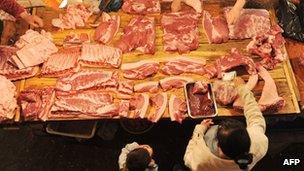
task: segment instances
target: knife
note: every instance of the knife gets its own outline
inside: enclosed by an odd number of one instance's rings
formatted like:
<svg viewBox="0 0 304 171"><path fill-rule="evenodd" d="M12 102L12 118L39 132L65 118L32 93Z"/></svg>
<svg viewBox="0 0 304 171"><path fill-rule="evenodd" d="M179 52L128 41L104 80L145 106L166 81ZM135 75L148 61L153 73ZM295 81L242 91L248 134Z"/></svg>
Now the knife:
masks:
<svg viewBox="0 0 304 171"><path fill-rule="evenodd" d="M98 14L97 15L96 19L94 21L91 25L91 26L95 26L97 21L98 21L107 7L108 5L111 1L112 0L101 0L99 7L100 10Z"/></svg>

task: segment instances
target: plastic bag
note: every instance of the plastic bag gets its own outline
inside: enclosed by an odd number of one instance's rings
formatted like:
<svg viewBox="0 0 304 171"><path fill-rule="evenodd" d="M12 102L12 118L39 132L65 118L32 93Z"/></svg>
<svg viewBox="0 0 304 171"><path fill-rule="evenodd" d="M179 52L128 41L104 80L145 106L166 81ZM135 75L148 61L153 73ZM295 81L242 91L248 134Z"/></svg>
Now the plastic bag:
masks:
<svg viewBox="0 0 304 171"><path fill-rule="evenodd" d="M99 9L104 11L106 12L110 12L112 11L117 12L121 7L123 3L123 0L101 0L99 7Z"/></svg>
<svg viewBox="0 0 304 171"><path fill-rule="evenodd" d="M303 1L297 6L294 4L289 0L280 0L278 9L276 11L277 16L279 20L279 24L284 30L283 36L288 37L299 41L304 42L304 16L303 18L304 10L304 3Z"/></svg>

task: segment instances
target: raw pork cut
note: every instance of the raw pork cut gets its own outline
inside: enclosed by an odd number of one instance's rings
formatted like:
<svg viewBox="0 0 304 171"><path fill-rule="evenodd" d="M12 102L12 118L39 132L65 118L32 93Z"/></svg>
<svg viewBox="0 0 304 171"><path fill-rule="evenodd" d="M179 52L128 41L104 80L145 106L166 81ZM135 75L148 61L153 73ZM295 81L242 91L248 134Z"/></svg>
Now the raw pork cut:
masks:
<svg viewBox="0 0 304 171"><path fill-rule="evenodd" d="M148 92L151 93L155 93L159 91L159 82L157 81L151 81L149 82L145 82L134 85L134 91L138 93Z"/></svg>
<svg viewBox="0 0 304 171"><path fill-rule="evenodd" d="M217 102L218 103L222 105L227 105L233 103L236 98L237 98L238 94L238 93L233 83L225 81L215 81L213 85L214 90L215 98Z"/></svg>
<svg viewBox="0 0 304 171"><path fill-rule="evenodd" d="M143 14L160 13L161 11L161 9L160 0L125 0L122 7L122 10L127 13L134 14Z"/></svg>
<svg viewBox="0 0 304 171"><path fill-rule="evenodd" d="M248 51L253 54L258 55L262 58L261 64L267 69L274 69L276 65L277 64L285 60L285 58L281 50L281 49L284 45L285 41L281 33L284 31L278 25L274 25L267 33L257 35L257 36L253 37L253 39L247 46L247 51Z"/></svg>
<svg viewBox="0 0 304 171"><path fill-rule="evenodd" d="M118 83L117 82L118 77L117 72L107 71L98 71L84 70L70 75L66 77L62 77L57 80L56 89L62 91L77 91L82 90L99 87L104 87L102 88L109 87L117 87Z"/></svg>
<svg viewBox="0 0 304 171"><path fill-rule="evenodd" d="M95 32L94 36L95 40L100 42L104 44L106 44L110 42L117 33L119 29L120 23L120 16L116 15L110 16L109 14L105 13L103 13L102 16L102 21L96 29Z"/></svg>
<svg viewBox="0 0 304 171"><path fill-rule="evenodd" d="M196 94L202 94L200 93L204 94L208 92L208 84L201 81L197 81L194 83L193 92L191 93Z"/></svg>
<svg viewBox="0 0 304 171"><path fill-rule="evenodd" d="M258 82L258 74L254 74L256 75L251 75L248 80L248 81L245 86L250 90L253 90L254 88ZM234 101L233 106L234 109L241 110L244 108L244 101L240 98L242 97L237 96L239 97Z"/></svg>
<svg viewBox="0 0 304 171"><path fill-rule="evenodd" d="M120 81L118 86L118 90L117 88L118 92L119 92L121 93L130 95L133 94L133 83L130 81Z"/></svg>
<svg viewBox="0 0 304 171"><path fill-rule="evenodd" d="M130 107L130 101L128 100L122 100L119 105L119 116L122 117L127 118L129 113Z"/></svg>
<svg viewBox="0 0 304 171"><path fill-rule="evenodd" d="M212 63L213 64L208 64L205 66L205 70L206 72L205 76L210 79L216 76L217 76L218 71L217 70L216 64Z"/></svg>
<svg viewBox="0 0 304 171"><path fill-rule="evenodd" d="M133 63L130 63L122 64L121 69L123 72L123 76L126 78L130 79L134 79L141 80L153 75L157 73L159 69L159 62L154 61L150 60L141 60L141 61Z"/></svg>
<svg viewBox="0 0 304 171"><path fill-rule="evenodd" d="M48 114L50 111L51 107L53 104L55 96L55 93L54 88L48 87L44 88L30 88L23 91L21 93L18 99L19 104L21 105L22 115L25 120L32 120L30 121L41 120L46 121L48 118Z"/></svg>
<svg viewBox="0 0 304 171"><path fill-rule="evenodd" d="M269 30L271 25L269 12L265 9L242 9L241 12L240 16L236 22L236 23L229 25L228 24L229 32L229 38L232 39L242 39L251 38L259 34L265 33ZM224 9L224 12L226 17L226 19L228 14L232 7L228 7Z"/></svg>
<svg viewBox="0 0 304 171"><path fill-rule="evenodd" d="M155 23L154 18L150 17L140 16L135 16L124 29L124 33L121 37L121 38L116 45L116 47L120 48L123 52L124 53L129 52L135 49L143 53L148 54L154 54L155 52L155 37L156 39Z"/></svg>
<svg viewBox="0 0 304 171"><path fill-rule="evenodd" d="M2 75L6 77L8 79L13 81L16 80L23 79L35 76L38 73L39 69L38 67L28 67L24 69L19 69L12 59L12 58L16 58L15 54L17 50L17 48L8 46L0 46L0 75Z"/></svg>
<svg viewBox="0 0 304 171"><path fill-rule="evenodd" d="M191 51L197 49L199 46L199 31L198 27L199 19L199 14L195 13L187 12L178 12L176 13L171 13L163 14L162 18L161 19L161 24L163 28L164 32L164 38L163 36L164 45L164 49L167 51L178 51L179 53L183 53Z"/></svg>
<svg viewBox="0 0 304 171"><path fill-rule="evenodd" d="M64 38L63 42L63 46L65 47L74 46L82 45L84 43L88 43L90 42L90 38L88 34L86 33L77 33L71 32Z"/></svg>
<svg viewBox="0 0 304 171"><path fill-rule="evenodd" d="M184 120L186 116L185 116L187 111L186 102L178 97L174 95L171 95L169 101L169 112L171 121L176 121L180 123Z"/></svg>
<svg viewBox="0 0 304 171"><path fill-rule="evenodd" d="M79 66L77 62L77 61L80 56L80 48L65 48L67 49L62 49L62 50L56 53L51 55L48 60L44 63L42 68L41 71L41 75L48 77L59 77L66 76L73 73L77 72L79 70Z"/></svg>
<svg viewBox="0 0 304 171"><path fill-rule="evenodd" d="M67 8L65 15L59 14L59 18L56 18L52 20L52 25L61 29L76 29L76 27L84 27L89 18L92 14L92 10L91 12L84 4L79 3L77 4L70 4Z"/></svg>
<svg viewBox="0 0 304 171"><path fill-rule="evenodd" d="M211 17L210 13L206 11L204 11L203 14L203 19L202 21L205 32L205 34L207 37L209 44L216 43L214 44L218 44L226 42L229 40L229 32L227 22L225 18L223 16Z"/></svg>
<svg viewBox="0 0 304 171"><path fill-rule="evenodd" d="M151 108L150 113L148 117L148 120L155 123L159 121L163 115L167 107L168 100L168 96L167 93L161 93L156 95L150 99L152 110Z"/></svg>
<svg viewBox="0 0 304 171"><path fill-rule="evenodd" d="M236 48L232 48L231 51L231 53L222 57L221 58L216 60L216 64L218 73L218 77L221 78L222 76L222 72L228 71L229 70L235 67L241 66L245 66L247 70L248 73L252 75L252 74L256 74L257 72L256 70L254 61L249 57L241 54Z"/></svg>
<svg viewBox="0 0 304 171"><path fill-rule="evenodd" d="M149 107L149 95L144 93L136 95L130 100L130 108L132 111L130 118L145 118L147 112Z"/></svg>
<svg viewBox="0 0 304 171"><path fill-rule="evenodd" d="M10 81L3 76L0 76L0 97L1 95L0 102L0 121L6 120L9 119L13 119L13 118L15 115L15 110L17 107L17 103L16 96L17 94L15 85Z"/></svg>
<svg viewBox="0 0 304 171"><path fill-rule="evenodd" d="M56 99L51 109L52 114L52 118L56 117L57 113L58 115L59 116L66 113L67 117L70 113L71 117L79 117L83 118L90 117L112 117L118 114L119 106L113 103L113 98L111 94L102 92L103 91L96 91L93 90L89 91L85 91L80 93L74 94L56 94Z"/></svg>
<svg viewBox="0 0 304 171"><path fill-rule="evenodd" d="M189 82L193 82L194 80L192 78L180 76L172 76L174 77L169 77L162 79L159 81L160 83L161 88L165 91L172 90L170 89L177 88L182 88L185 84Z"/></svg>
<svg viewBox="0 0 304 171"><path fill-rule="evenodd" d="M259 75L261 76L265 83L262 91L262 94L258 102L258 103L260 107L261 111L265 111L270 112L270 113L275 112L281 109L285 106L285 100L281 97L279 97L277 89L275 82L272 78L268 71L262 66L258 66Z"/></svg>
<svg viewBox="0 0 304 171"><path fill-rule="evenodd" d="M200 75L204 75L205 73L204 65L206 64L206 61L202 59L196 59L184 57L175 57L177 58L167 60L161 68L162 73L166 74L167 75L179 75L185 73L191 73Z"/></svg>
<svg viewBox="0 0 304 171"><path fill-rule="evenodd" d="M122 53L120 49L104 45L96 44L84 44L82 47L82 52L80 57L79 60L82 65L91 66L101 66L99 67L113 68L111 67L117 68L120 66L122 59Z"/></svg>

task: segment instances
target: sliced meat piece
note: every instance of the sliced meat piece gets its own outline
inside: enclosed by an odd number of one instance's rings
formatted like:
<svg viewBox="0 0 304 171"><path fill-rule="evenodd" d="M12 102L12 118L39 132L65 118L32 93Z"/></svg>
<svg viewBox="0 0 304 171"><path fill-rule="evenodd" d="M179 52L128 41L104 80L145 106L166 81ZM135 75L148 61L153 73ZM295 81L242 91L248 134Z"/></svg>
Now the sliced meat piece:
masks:
<svg viewBox="0 0 304 171"><path fill-rule="evenodd" d="M195 81L192 78L180 76L172 76L174 77L169 77L162 79L159 81L160 83L161 88L165 91L168 91L174 88L180 88L184 87L186 83Z"/></svg>
<svg viewBox="0 0 304 171"><path fill-rule="evenodd" d="M156 95L150 99L152 110L151 108L150 113L148 119L149 120L155 123L159 121L163 115L166 109L168 101L168 97L167 93L161 93Z"/></svg>
<svg viewBox="0 0 304 171"><path fill-rule="evenodd" d="M285 100L281 97L279 97L277 89L275 82L269 73L264 67L259 65L258 68L259 74L265 82L264 85L262 92L261 98L259 99L258 103L260 107L261 111L271 112L275 112L281 109L285 106Z"/></svg>
<svg viewBox="0 0 304 171"><path fill-rule="evenodd" d="M105 13L103 13L103 20L96 29L95 32L94 36L95 40L100 42L104 44L106 44L110 42L114 37L117 33L119 29L120 23L120 16L116 15L110 16L109 14Z"/></svg>
<svg viewBox="0 0 304 171"><path fill-rule="evenodd" d="M213 63L211 64L209 64L205 66L205 72L206 72L205 76L210 79L218 75L216 74L218 73L216 65Z"/></svg>
<svg viewBox="0 0 304 171"><path fill-rule="evenodd" d="M119 105L119 116L122 117L127 118L129 113L130 107L130 101L128 100L122 100Z"/></svg>
<svg viewBox="0 0 304 171"><path fill-rule="evenodd" d="M226 105L232 104L237 97L238 95L238 93L235 87L231 82L223 81L215 81L213 85L214 90L215 98L217 102L218 103L225 106Z"/></svg>
<svg viewBox="0 0 304 171"><path fill-rule="evenodd" d="M241 54L236 48L232 48L231 51L231 53L222 57L221 58L216 60L216 64L218 72L218 77L221 78L222 76L222 72L228 71L233 68L236 67L241 66L245 66L247 70L248 73L252 75L257 73L254 61L249 57Z"/></svg>
<svg viewBox="0 0 304 171"><path fill-rule="evenodd" d="M180 123L184 120L186 116L185 116L187 111L186 102L182 100L178 97L174 95L171 95L169 101L169 112L171 120L172 121L176 121Z"/></svg>
<svg viewBox="0 0 304 171"><path fill-rule="evenodd" d="M161 68L162 73L163 73L167 75L179 75L185 73L191 73L200 75L204 75L205 73L204 65L206 64L206 61L202 59L196 59L184 57L175 57L177 58L167 60Z"/></svg>
<svg viewBox="0 0 304 171"><path fill-rule="evenodd" d="M157 93L159 90L159 82L157 81L151 81L149 82L145 82L137 84L134 87L134 91L138 93L142 93L146 92L153 93Z"/></svg>
<svg viewBox="0 0 304 171"><path fill-rule="evenodd" d="M119 49L121 49L123 53L126 53L131 51L135 49L143 53L148 54L154 54L156 49L155 44L156 35L155 26L155 22L154 18L150 17L140 16L135 16L124 29L124 33L121 37L121 38L116 45Z"/></svg>
<svg viewBox="0 0 304 171"><path fill-rule="evenodd" d="M90 42L90 38L88 34L86 33L77 33L71 32L64 38L63 42L63 46L66 47L78 45L82 45L84 43L88 43Z"/></svg>
<svg viewBox="0 0 304 171"><path fill-rule="evenodd" d="M200 81L196 81L193 88L193 94L206 94L208 91L208 84L204 82Z"/></svg>
<svg viewBox="0 0 304 171"><path fill-rule="evenodd" d="M160 13L161 11L161 9L160 0L148 0L150 1L144 0L125 0L122 7L122 10L127 13L134 14L145 14Z"/></svg>
<svg viewBox="0 0 304 171"><path fill-rule="evenodd" d="M149 95L144 93L136 95L130 100L130 109L134 111L131 112L133 112L131 118L145 118L147 112L149 107Z"/></svg>
<svg viewBox="0 0 304 171"><path fill-rule="evenodd" d="M17 107L17 102L16 97L17 93L16 91L16 87L13 83L3 76L0 76L0 90L1 88L0 94L1 98L0 99L0 117L2 118L1 120L11 119L15 116L15 112Z"/></svg>
<svg viewBox="0 0 304 171"><path fill-rule="evenodd" d="M235 24L229 25L228 24L229 32L229 38L232 39L242 39L251 38L261 33L265 33L269 30L271 25L269 12L265 9L242 9L241 12L240 16L236 22ZM231 7L228 7L224 9L224 13L227 19L228 12L231 10Z"/></svg>
<svg viewBox="0 0 304 171"><path fill-rule="evenodd" d="M258 82L258 74L254 74L256 75L251 75L249 78L247 84L246 82L246 86L249 90L253 90L256 85ZM234 101L233 106L233 108L239 110L243 110L244 105L244 101L239 97Z"/></svg>
<svg viewBox="0 0 304 171"><path fill-rule="evenodd" d="M163 14L161 21L162 28L164 29L164 35L163 39L164 45L164 49L167 51L177 51L180 53L185 53L190 51L195 50L199 47L199 31L198 27L199 19L199 14L191 12L179 12L175 13L171 13Z"/></svg>
<svg viewBox="0 0 304 171"><path fill-rule="evenodd" d="M209 44L215 43L216 44L224 43L228 41L229 39L229 32L227 23L226 19L222 16L215 17L211 17L210 13L206 11L204 11L203 14L203 18L202 22L204 27L205 33L205 34L207 37Z"/></svg>
<svg viewBox="0 0 304 171"><path fill-rule="evenodd" d="M104 45L98 44L84 44L82 47L82 52L79 61L82 65L91 66L96 66L108 68L117 68L121 65L122 57L122 53L120 49Z"/></svg>
<svg viewBox="0 0 304 171"><path fill-rule="evenodd" d="M96 71L84 70L70 75L66 77L62 77L57 80L56 89L62 91L76 91L88 89L96 87L117 87L117 74L116 72L108 71Z"/></svg>
<svg viewBox="0 0 304 171"><path fill-rule="evenodd" d="M122 65L121 68L123 71L123 76L126 78L130 79L134 79L141 80L153 75L157 73L159 69L159 63L155 61L149 60L143 60L138 62L132 63L127 63Z"/></svg>
<svg viewBox="0 0 304 171"><path fill-rule="evenodd" d="M120 83L119 81L118 89L117 89L120 93L129 95L133 94L133 83L130 81L121 81Z"/></svg>

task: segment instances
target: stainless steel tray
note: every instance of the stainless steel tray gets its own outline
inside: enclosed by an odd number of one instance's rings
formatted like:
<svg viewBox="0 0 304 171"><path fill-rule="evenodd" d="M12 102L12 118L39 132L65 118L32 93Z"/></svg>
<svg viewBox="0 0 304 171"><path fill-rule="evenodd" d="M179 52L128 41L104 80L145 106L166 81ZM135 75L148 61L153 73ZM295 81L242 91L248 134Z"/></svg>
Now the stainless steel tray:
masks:
<svg viewBox="0 0 304 171"><path fill-rule="evenodd" d="M194 116L191 113L190 104L191 102L189 101L188 94L188 88L189 86L193 86L195 82L191 82L187 83L184 87L184 95L185 93L187 107L188 113L189 116L194 119L207 118L213 117L217 116L218 112L218 110L215 98L214 93L212 90L212 84L210 83L208 83L208 98L212 100L214 107L214 111L215 113L211 115Z"/></svg>

